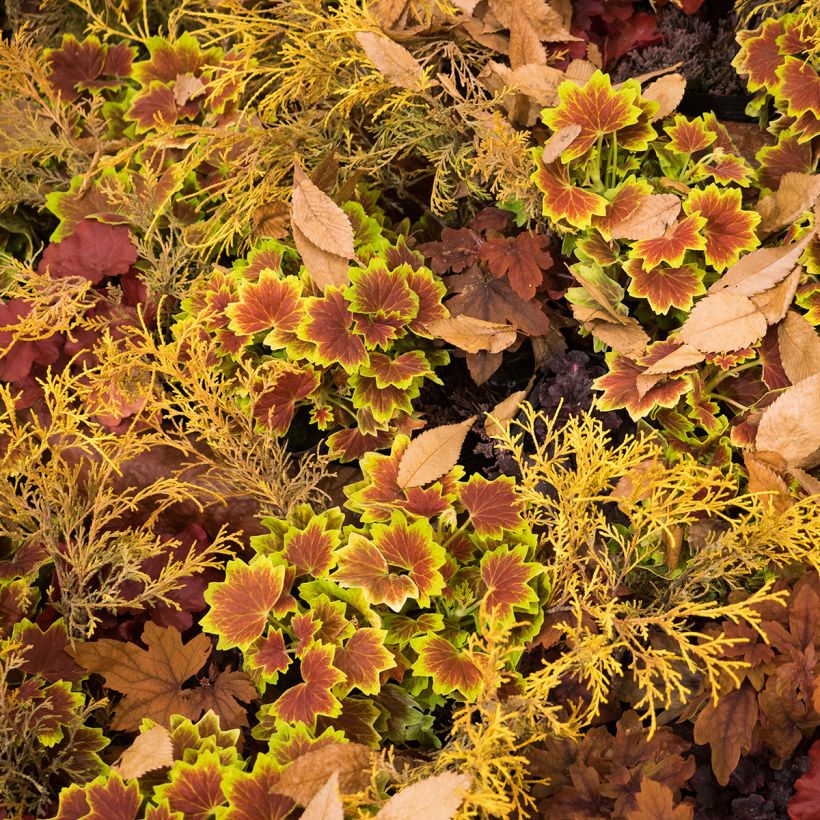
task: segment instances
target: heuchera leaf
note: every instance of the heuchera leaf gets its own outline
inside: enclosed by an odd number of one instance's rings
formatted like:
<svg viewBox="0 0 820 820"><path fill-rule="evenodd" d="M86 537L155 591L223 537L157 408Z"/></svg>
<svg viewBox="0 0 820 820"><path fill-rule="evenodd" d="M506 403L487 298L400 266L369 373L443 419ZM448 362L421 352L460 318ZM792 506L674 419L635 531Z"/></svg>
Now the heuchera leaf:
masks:
<svg viewBox="0 0 820 820"><path fill-rule="evenodd" d="M720 272L738 260L741 251L755 249L759 243L754 231L760 220L760 215L755 212L743 211L741 203L742 193L736 189L723 189L713 184L703 189L692 189L683 206L687 214L697 214L705 219L705 225L701 228L705 239L705 254L706 262ZM675 262L667 260L671 265L679 264L682 259Z"/></svg>
<svg viewBox="0 0 820 820"><path fill-rule="evenodd" d="M328 365L337 362L349 373L353 373L358 367L368 361L368 355L361 337L352 332L353 318L343 294L338 288L328 287L323 297L312 297L305 301L305 318L297 330L297 334L300 339L314 343L317 349L313 358L318 364Z"/></svg>
<svg viewBox="0 0 820 820"><path fill-rule="evenodd" d="M253 393L253 416L262 424L280 435L284 435L288 430L295 413L297 403L304 400L317 391L320 382L318 374L309 366L302 369L283 369L276 377L272 384L260 385L258 393Z"/></svg>
<svg viewBox="0 0 820 820"><path fill-rule="evenodd" d="M514 479L507 477L500 477L490 481L477 474L459 487L459 497L470 516L472 526L479 535L495 539L501 538L505 530L516 530L523 524L520 512L522 503L516 492Z"/></svg>
<svg viewBox="0 0 820 820"><path fill-rule="evenodd" d="M694 265L682 265L678 267L660 265L647 271L638 259L629 259L624 265L624 269L630 276L628 293L633 296L646 299L653 311L659 314L666 314L671 307L686 311L691 309L695 297L704 294L706 290L703 283L704 271Z"/></svg>
<svg viewBox="0 0 820 820"><path fill-rule="evenodd" d="M513 237L498 238L487 240L481 249L480 257L487 261L490 270L496 278L507 275L513 291L524 300L532 299L543 280L543 271L550 268L553 261L546 249L549 243L548 237L526 233L521 233Z"/></svg>
<svg viewBox="0 0 820 820"><path fill-rule="evenodd" d="M334 666L345 674L346 686L359 688L364 694L374 695L378 693L381 687L380 674L395 667L395 660L391 652L384 647L387 634L385 630L364 627L358 629L346 642L343 646L336 649L334 660Z"/></svg>
<svg viewBox="0 0 820 820"><path fill-rule="evenodd" d="M486 589L482 601L482 609L489 616L503 623L510 621L516 609L527 609L538 602L538 596L529 582L542 572L542 565L526 561L527 548L524 544L512 549L502 545L494 550L486 552L482 557L480 564L480 577Z"/></svg>
<svg viewBox="0 0 820 820"><path fill-rule="evenodd" d="M581 130L570 146L562 153L562 161L567 162L582 156L590 150L600 136L612 133L637 122L642 112L636 102L639 96L639 86L635 81L629 80L621 85L617 90L613 89L608 75L598 71L581 87L570 81L561 84L558 89L560 103L556 108L545 110L542 114L543 123L555 131L567 126L578 125Z"/></svg>
<svg viewBox="0 0 820 820"><path fill-rule="evenodd" d="M78 98L83 90L117 87L120 83L120 79L103 79L128 77L131 71L131 63L135 50L122 43L111 46L101 44L98 38L91 36L80 42L72 34L64 34L60 49L46 49L43 56L49 68L49 81L54 89L60 92L63 102L72 102Z"/></svg>
<svg viewBox="0 0 820 820"><path fill-rule="evenodd" d="M607 211L608 203L603 197L571 182L567 168L558 161L544 166L539 159L537 169L531 177L543 194L542 214L555 223L564 220L573 227L580 229L589 227L594 216L604 216Z"/></svg>
<svg viewBox="0 0 820 820"><path fill-rule="evenodd" d="M300 722L311 726L319 714L335 717L340 713L341 705L331 692L331 688L345 680L345 674L333 666L335 647L329 645L316 643L306 650L301 660L301 675L302 681L284 692L272 705L271 710L282 720L290 722Z"/></svg>
<svg viewBox="0 0 820 820"><path fill-rule="evenodd" d="M447 695L457 691L468 701L473 700L480 693L482 677L481 670L469 652L460 650L443 637L433 634L416 638L411 641L412 648L419 654L413 666L414 675L431 677L434 691L439 694Z"/></svg>
<svg viewBox="0 0 820 820"><path fill-rule="evenodd" d="M79 223L71 234L60 242L50 244L45 250L38 268L40 273L48 272L55 278L74 276L87 278L95 284L101 283L103 279L127 273L129 269L137 260L137 250L130 238L128 226L112 225L86 219Z"/></svg>
<svg viewBox="0 0 820 820"><path fill-rule="evenodd" d="M201 707L192 696L196 690L182 690L183 684L203 667L211 651L211 640L202 633L183 645L180 632L173 627L161 628L149 621L144 627L143 640L148 649L143 649L137 645L109 639L80 644L74 650L76 660L88 671L104 675L107 687L122 692L125 696L118 706L112 724L113 728L132 731L138 728L141 720L146 717L165 725L173 713L196 719L201 713Z"/></svg>
<svg viewBox="0 0 820 820"><path fill-rule="evenodd" d="M275 563L271 556L257 555L248 563L238 559L227 562L225 581L210 584L205 594L209 609L201 622L202 630L219 635L218 648L247 647L262 634L271 614L280 616L295 608L295 600L289 595L290 581L286 567Z"/></svg>

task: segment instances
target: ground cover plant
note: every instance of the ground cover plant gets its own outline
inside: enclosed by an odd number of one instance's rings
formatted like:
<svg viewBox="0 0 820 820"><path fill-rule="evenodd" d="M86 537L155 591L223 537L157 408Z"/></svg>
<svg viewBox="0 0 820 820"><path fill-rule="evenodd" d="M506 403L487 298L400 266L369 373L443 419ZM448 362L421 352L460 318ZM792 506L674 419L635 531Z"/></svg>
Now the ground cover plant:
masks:
<svg viewBox="0 0 820 820"><path fill-rule="evenodd" d="M0 818L383 818L817 818L820 798L820 335L819 19L815 4L509 0L185 0L181 3L40 0L4 4L0 70ZM690 92L737 95L707 104Z"/></svg>

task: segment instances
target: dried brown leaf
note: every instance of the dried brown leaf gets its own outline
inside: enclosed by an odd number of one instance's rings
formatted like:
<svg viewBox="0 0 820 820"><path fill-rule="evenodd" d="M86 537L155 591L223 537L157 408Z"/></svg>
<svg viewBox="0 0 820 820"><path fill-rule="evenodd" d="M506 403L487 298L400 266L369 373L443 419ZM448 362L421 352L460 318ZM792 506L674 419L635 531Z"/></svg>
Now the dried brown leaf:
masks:
<svg viewBox="0 0 820 820"><path fill-rule="evenodd" d="M309 179L299 165L294 163L294 183L291 222L314 246L323 251L349 259L354 257L353 231L352 226L347 216L341 208Z"/></svg>
<svg viewBox="0 0 820 820"><path fill-rule="evenodd" d="M644 374L649 375L670 373L700 363L704 358L704 354L695 348L685 343L670 353L646 368Z"/></svg>
<svg viewBox="0 0 820 820"><path fill-rule="evenodd" d="M301 820L344 820L344 814L343 807L339 793L339 781L338 772L334 771L322 787L314 796L306 807L301 816Z"/></svg>
<svg viewBox="0 0 820 820"><path fill-rule="evenodd" d="M748 492L756 494L763 494L766 502L772 505L775 510L782 513L791 506L792 502L788 487L780 474L768 464L753 453L746 451L744 455L744 462L748 475Z"/></svg>
<svg viewBox="0 0 820 820"><path fill-rule="evenodd" d="M802 466L804 461L809 460L820 446L820 373L805 379L786 390L765 410L758 426L755 444L758 451L769 451L779 454L789 467Z"/></svg>
<svg viewBox="0 0 820 820"><path fill-rule="evenodd" d="M820 336L808 321L800 314L790 310L778 328L778 344L781 362L788 378L794 384L820 372Z"/></svg>
<svg viewBox="0 0 820 820"><path fill-rule="evenodd" d="M276 784L276 792L291 798L299 805L306 806L319 794L333 775L337 777L338 792L343 795L356 793L364 789L370 784L372 769L375 757L372 751L365 746L355 743L332 743L313 751L309 751L294 760L285 770Z"/></svg>
<svg viewBox="0 0 820 820"><path fill-rule="evenodd" d="M503 434L506 423L516 416L518 409L525 400L529 392L531 385L525 389L515 392L494 406L485 419L484 428L485 432L491 437Z"/></svg>
<svg viewBox="0 0 820 820"><path fill-rule="evenodd" d="M422 817L426 820L452 820L462 803L472 783L471 775L446 772L413 784L403 789L387 801L376 816L376 820L417 820Z"/></svg>
<svg viewBox="0 0 820 820"><path fill-rule="evenodd" d="M811 209L820 194L820 175L790 172L783 175L778 189L775 193L761 198L756 209L761 216L760 231L764 234L769 234L795 222L802 214Z"/></svg>
<svg viewBox="0 0 820 820"><path fill-rule="evenodd" d="M794 297L802 271L801 267L797 266L783 280L773 287L767 290L750 297L751 300L769 324L776 324L784 318Z"/></svg>
<svg viewBox="0 0 820 820"><path fill-rule="evenodd" d="M328 286L343 287L349 284L348 265L347 258L323 250L312 243L294 224L292 230L295 244L302 258L303 263L311 278L323 292Z"/></svg>
<svg viewBox="0 0 820 820"><path fill-rule="evenodd" d="M709 294L730 289L734 292L744 296L752 296L771 288L786 277L794 269L798 259L813 235L812 231L797 242L773 248L758 249L748 254L727 270L725 274L708 289Z"/></svg>
<svg viewBox="0 0 820 820"><path fill-rule="evenodd" d="M548 164L558 159L561 155L575 140L581 130L580 125L572 124L558 129L545 143L543 149L541 158L543 163Z"/></svg>
<svg viewBox="0 0 820 820"><path fill-rule="evenodd" d="M642 355L650 341L649 337L643 329L639 322L632 317L627 317L627 321L620 323L614 323L604 319L594 319L584 322L584 327L593 335L603 341L618 353L634 359Z"/></svg>
<svg viewBox="0 0 820 820"><path fill-rule="evenodd" d="M404 453L399 464L397 483L401 488L420 486L435 481L452 468L458 461L464 440L477 416L473 416L463 422L441 426L425 431L411 441Z"/></svg>
<svg viewBox="0 0 820 820"><path fill-rule="evenodd" d="M613 239L645 240L657 238L663 236L670 224L674 222L681 210L681 199L673 194L647 195L628 218L614 226L610 232Z"/></svg>
<svg viewBox="0 0 820 820"><path fill-rule="evenodd" d="M367 31L356 32L356 38L371 62L382 75L390 82L396 86L410 90L420 90L424 84L424 73L422 67L408 50L385 35Z"/></svg>
<svg viewBox="0 0 820 820"><path fill-rule="evenodd" d="M475 353L482 351L498 353L506 349L515 342L517 335L516 329L512 325L490 322L464 314L437 320L428 323L427 328L433 335L441 338L458 348L470 353Z"/></svg>
<svg viewBox="0 0 820 820"><path fill-rule="evenodd" d="M645 99L653 100L659 104L659 108L652 118L653 122L665 118L674 112L682 100L686 85L686 79L680 74L674 73L663 76L649 84L642 92L641 96Z"/></svg>
<svg viewBox="0 0 820 820"><path fill-rule="evenodd" d="M274 201L257 208L253 213L253 231L255 237L267 237L278 239L285 237L288 233L290 222L290 205L283 201Z"/></svg>
<svg viewBox="0 0 820 820"><path fill-rule="evenodd" d="M173 762L173 749L170 735L167 729L160 725L155 725L138 736L133 742L121 755L117 763L111 769L116 772L125 780L139 778L148 772L171 766Z"/></svg>
<svg viewBox="0 0 820 820"><path fill-rule="evenodd" d="M760 339L766 332L767 322L765 317L751 300L744 296L724 291L708 295L697 303L681 328L677 339L704 353L732 351L746 347Z"/></svg>

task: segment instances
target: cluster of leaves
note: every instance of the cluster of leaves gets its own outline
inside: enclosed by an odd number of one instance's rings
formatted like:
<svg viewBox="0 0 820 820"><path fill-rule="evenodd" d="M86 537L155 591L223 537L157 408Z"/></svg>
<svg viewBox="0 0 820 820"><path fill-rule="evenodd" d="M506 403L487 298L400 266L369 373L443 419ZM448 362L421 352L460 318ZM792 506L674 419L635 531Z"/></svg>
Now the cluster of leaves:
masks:
<svg viewBox="0 0 820 820"><path fill-rule="evenodd" d="M778 391L790 388L766 413L816 414L819 342L810 300L817 286L815 219L809 210L818 194L817 177L799 173L784 176L775 193L760 200L755 211L743 208L743 189L749 187L755 173L733 144L726 130L711 113L689 120L680 115L656 125L679 101L682 84L673 76L661 78L643 90L631 79L614 88L606 76L598 73L583 86L567 83L560 88L561 104L544 112L544 121L554 132L544 147L533 152L537 165L533 178L543 194L543 213L565 237L564 246L579 260L569 267L578 285L566 292L576 318L608 353L609 373L597 380L605 409L625 408L635 420L648 416L661 427L671 447L721 465L731 460L732 445L749 446L754 440L753 428ZM816 427L799 424L757 441L757 449L778 452L773 469L799 468L818 446ZM767 234L775 245L759 248Z"/></svg>

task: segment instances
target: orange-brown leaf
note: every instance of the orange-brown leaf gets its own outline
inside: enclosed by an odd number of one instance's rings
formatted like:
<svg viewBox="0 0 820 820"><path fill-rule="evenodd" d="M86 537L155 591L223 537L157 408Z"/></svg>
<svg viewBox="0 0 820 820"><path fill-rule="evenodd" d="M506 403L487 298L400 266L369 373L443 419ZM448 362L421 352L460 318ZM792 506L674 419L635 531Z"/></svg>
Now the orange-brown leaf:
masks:
<svg viewBox="0 0 820 820"><path fill-rule="evenodd" d="M424 485L441 477L457 463L465 437L477 417L473 416L461 423L440 426L426 431L412 440L402 456L399 466L397 481L398 486L403 489Z"/></svg>

